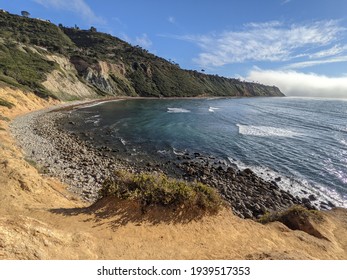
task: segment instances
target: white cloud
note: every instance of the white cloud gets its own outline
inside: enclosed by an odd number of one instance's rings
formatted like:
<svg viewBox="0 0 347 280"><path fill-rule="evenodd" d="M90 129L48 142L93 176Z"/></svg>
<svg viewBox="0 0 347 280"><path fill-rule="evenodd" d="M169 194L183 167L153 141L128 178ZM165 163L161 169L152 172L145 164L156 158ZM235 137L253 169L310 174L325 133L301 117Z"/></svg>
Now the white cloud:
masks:
<svg viewBox="0 0 347 280"><path fill-rule="evenodd" d="M252 22L244 24L245 27L256 28L265 28L278 27L282 25L283 24L279 21L270 21L266 22Z"/></svg>
<svg viewBox="0 0 347 280"><path fill-rule="evenodd" d="M337 57L327 58L329 59L315 60L305 61L289 64L282 68L286 69L294 69L310 67L323 64L335 63L342 62L346 62L347 60L347 56L335 56Z"/></svg>
<svg viewBox="0 0 347 280"><path fill-rule="evenodd" d="M144 48L149 49L153 44L152 42L146 33L141 34L141 36L139 36L135 37L135 39L130 37L128 34L124 33L121 33L117 36L123 40L129 43L129 44L136 45L140 46ZM154 51L155 50L151 50L152 54Z"/></svg>
<svg viewBox="0 0 347 280"><path fill-rule="evenodd" d="M167 20L171 23L173 24L177 22L176 21L174 17L173 16L169 16Z"/></svg>
<svg viewBox="0 0 347 280"><path fill-rule="evenodd" d="M127 26L120 18L116 17L112 17L112 19L111 17L112 21L116 22L117 25L123 28L127 28Z"/></svg>
<svg viewBox="0 0 347 280"><path fill-rule="evenodd" d="M293 71L284 71L264 70L257 68L250 71L246 79L252 81L256 81L265 84L278 86L282 92L288 96L301 96L324 97L330 97L347 98L347 76L341 77L329 77L324 75L320 75L309 73L310 74Z"/></svg>
<svg viewBox="0 0 347 280"><path fill-rule="evenodd" d="M273 21L261 23L247 23L242 31L228 31L218 34L177 36L176 38L196 43L203 50L194 61L205 67L212 66L222 66L227 64L244 62L249 61L261 61L282 62L303 56L309 56L304 51L325 47L331 48L331 44L337 41L339 33L345 29L339 25L337 21L331 20L327 21L321 21L300 25L296 24L288 25L277 21Z"/></svg>
<svg viewBox="0 0 347 280"><path fill-rule="evenodd" d="M42 5L47 8L52 8L62 10L70 11L76 14L81 16L88 24L105 24L106 21L101 17L97 16L94 12L84 1L85 0L33 0L37 3Z"/></svg>
<svg viewBox="0 0 347 280"><path fill-rule="evenodd" d="M336 55L340 54L346 50L347 50L347 46L334 45L334 46L328 49L323 50L309 55L309 58L315 58L313 59L327 57Z"/></svg>
<svg viewBox="0 0 347 280"><path fill-rule="evenodd" d="M136 44L148 49L149 48L152 46L152 41L151 41L146 33L143 33L140 37L136 37L135 42Z"/></svg>
<svg viewBox="0 0 347 280"><path fill-rule="evenodd" d="M284 0L280 3L283 5L287 4L291 2L291 0Z"/></svg>
<svg viewBox="0 0 347 280"><path fill-rule="evenodd" d="M118 35L121 39L129 43L133 42L132 41L130 37L131 36L129 36L125 33L120 33L122 34Z"/></svg>

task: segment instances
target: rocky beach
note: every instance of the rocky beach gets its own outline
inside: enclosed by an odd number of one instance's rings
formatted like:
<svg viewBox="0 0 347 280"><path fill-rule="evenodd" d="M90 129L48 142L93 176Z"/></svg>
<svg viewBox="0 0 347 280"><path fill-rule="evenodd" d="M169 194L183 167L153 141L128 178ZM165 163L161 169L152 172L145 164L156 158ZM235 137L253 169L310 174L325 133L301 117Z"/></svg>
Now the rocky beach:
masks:
<svg viewBox="0 0 347 280"><path fill-rule="evenodd" d="M143 161L129 162L126 153L122 153L120 149L111 149L105 146L94 147L92 141L86 141L86 133L79 134L63 128L66 123L73 126L73 122L69 121L69 115L80 106L60 109L43 110L19 117L12 122L11 130L26 154L26 159L34 164L45 175L56 177L69 186L69 191L89 202L95 202L98 196L98 191L106 178L113 176L115 169L125 169L132 172L147 171L163 172L181 179L192 181L197 180L216 188L232 210L234 214L242 218L259 218L264 214L268 212L283 210L293 205L302 205L308 209L317 209L316 197L312 194L307 194L301 197L295 196L280 188L280 177L268 182L259 177L251 169L239 170L237 166L229 164L224 160L198 153L186 153L178 155L174 160L165 159L160 162L156 161ZM332 203L328 201L319 203L318 208L325 209L335 207Z"/></svg>
<svg viewBox="0 0 347 280"><path fill-rule="evenodd" d="M126 161L120 161L121 153L116 151L101 151L88 147L88 141L82 141L75 135L71 135L65 130L59 131L59 120L69 115L69 110L56 111L71 104L64 103L57 106L55 101L45 102L33 95L16 90L0 88L0 95L17 106L11 110L0 107L2 117L0 135L0 184L1 188L0 199L0 259L7 259L346 259L346 209L338 208L319 212L324 220L304 222L328 239L321 239L301 230L293 230L278 222L263 225L250 219L243 219L252 208L246 205L256 201L258 205L265 204L250 192L262 192L261 185L270 192L270 183L257 184L259 188L248 190L249 194L240 191L236 194L232 189L237 188L245 190L245 183L238 184L237 181L262 181L248 170L239 172L234 165L232 172L222 161L204 155L191 153L178 155L177 161L172 161L170 174L188 179L200 178L209 181L225 192L232 204L232 197L249 196L248 200L242 201L246 209L235 204L233 212L228 206L216 215L209 215L177 220L176 214L162 208L158 209L154 208L144 214L136 203L106 201L92 202L96 197L96 184L100 186L104 177L114 168L133 168L134 173L138 167ZM142 170L165 170L165 163L142 163ZM282 203L271 194L272 201L278 201L279 206L283 207ZM233 183L227 184L222 183L227 179ZM60 183L66 180L67 184Z"/></svg>

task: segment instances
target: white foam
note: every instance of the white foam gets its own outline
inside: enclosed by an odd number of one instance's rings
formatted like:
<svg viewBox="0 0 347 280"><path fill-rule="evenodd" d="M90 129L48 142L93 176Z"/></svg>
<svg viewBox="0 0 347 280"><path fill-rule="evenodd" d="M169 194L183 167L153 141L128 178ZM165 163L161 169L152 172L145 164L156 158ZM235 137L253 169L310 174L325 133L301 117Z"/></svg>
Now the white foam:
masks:
<svg viewBox="0 0 347 280"><path fill-rule="evenodd" d="M119 138L119 139L124 146L125 146L127 142L122 138Z"/></svg>
<svg viewBox="0 0 347 280"><path fill-rule="evenodd" d="M208 110L210 111L208 112L215 112L213 111L217 110L221 108L213 107L210 106Z"/></svg>
<svg viewBox="0 0 347 280"><path fill-rule="evenodd" d="M83 105L82 105L77 108L89 108L94 107L100 105L104 103L113 102L117 102L122 100L120 99L118 100L110 100L102 101L94 103Z"/></svg>
<svg viewBox="0 0 347 280"><path fill-rule="evenodd" d="M273 181L280 176L281 180L278 182L276 182L280 188L290 193L294 196L302 197L307 197L307 194L312 194L318 199L311 202L318 208L320 208L320 202L324 202L329 201L333 202L337 206L347 208L347 200L335 191L321 185L317 184L314 185L303 178L299 178L300 175L294 175L290 177L286 176L275 171L269 168L258 166L247 165L237 160L228 157L229 161L234 164L241 170L249 168L260 177L266 181ZM303 193L303 191L307 193Z"/></svg>
<svg viewBox="0 0 347 280"><path fill-rule="evenodd" d="M166 108L169 110L166 112L171 113L188 113L192 111L182 108Z"/></svg>
<svg viewBox="0 0 347 280"><path fill-rule="evenodd" d="M170 150L157 150L157 153L164 155L170 154Z"/></svg>
<svg viewBox="0 0 347 280"><path fill-rule="evenodd" d="M346 146L347 146L347 141L343 139L339 139L338 141L342 144Z"/></svg>
<svg viewBox="0 0 347 280"><path fill-rule="evenodd" d="M173 152L175 155L182 156L187 152L185 151L180 151L174 148L173 147Z"/></svg>
<svg viewBox="0 0 347 280"><path fill-rule="evenodd" d="M257 136L260 137L269 137L273 136L280 137L293 137L302 135L303 134L288 129L278 128L274 127L262 126L244 125L238 124L237 125L239 129L239 133L243 135Z"/></svg>
<svg viewBox="0 0 347 280"><path fill-rule="evenodd" d="M84 121L86 122L84 123L92 123L96 126L98 126L100 122L101 119L95 119L97 120L93 119L89 119Z"/></svg>
<svg viewBox="0 0 347 280"><path fill-rule="evenodd" d="M88 123L92 123L96 126L98 126L101 120L100 115L98 114L96 115L94 115L90 117L83 122Z"/></svg>

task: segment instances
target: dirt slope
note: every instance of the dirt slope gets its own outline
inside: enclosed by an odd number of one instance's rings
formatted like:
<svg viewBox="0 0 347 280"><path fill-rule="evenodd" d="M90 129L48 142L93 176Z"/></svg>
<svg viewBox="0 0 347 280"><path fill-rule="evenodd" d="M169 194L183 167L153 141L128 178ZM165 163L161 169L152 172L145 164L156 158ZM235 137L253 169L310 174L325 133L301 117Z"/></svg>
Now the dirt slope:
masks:
<svg viewBox="0 0 347 280"><path fill-rule="evenodd" d="M206 216L196 219L192 216L184 216L178 219L169 211L161 209L153 209L143 215L136 203L128 202L102 201L93 206L87 205L68 193L65 186L53 179L40 175L30 162L25 161L25 157L17 146L9 131L9 120L20 114L54 105L55 101L44 101L33 94L28 94L8 88L0 88L0 98L11 102L16 106L11 109L0 105L0 169L0 259L347 259L347 209L337 209L323 213L323 221L313 225L327 238L319 239L301 231L292 231L282 224L277 222L267 225L262 225L250 220L243 220L233 215L229 210L225 209L215 216Z"/></svg>

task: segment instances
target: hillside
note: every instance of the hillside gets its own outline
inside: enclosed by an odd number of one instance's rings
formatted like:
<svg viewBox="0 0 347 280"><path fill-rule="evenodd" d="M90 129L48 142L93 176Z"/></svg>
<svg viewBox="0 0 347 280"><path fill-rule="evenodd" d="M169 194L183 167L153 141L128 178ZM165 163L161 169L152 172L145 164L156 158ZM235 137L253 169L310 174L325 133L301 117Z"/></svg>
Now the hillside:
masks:
<svg viewBox="0 0 347 280"><path fill-rule="evenodd" d="M231 79L182 69L176 64L154 55L138 46L133 46L117 38L107 34L98 32L93 28L89 30L82 30L55 25L46 21L28 18L1 12L0 17L0 81L9 85L32 91L41 97L52 97L63 100L82 99L86 97L111 96L144 96L165 97L210 96L284 96L278 88L254 83L242 82L237 79Z"/></svg>

